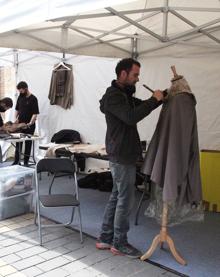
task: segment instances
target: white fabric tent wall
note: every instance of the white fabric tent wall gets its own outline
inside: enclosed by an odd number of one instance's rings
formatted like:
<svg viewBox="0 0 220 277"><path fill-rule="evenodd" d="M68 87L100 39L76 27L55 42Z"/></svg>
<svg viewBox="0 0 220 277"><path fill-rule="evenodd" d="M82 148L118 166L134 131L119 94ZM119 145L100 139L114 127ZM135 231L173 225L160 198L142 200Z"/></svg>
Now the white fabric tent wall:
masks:
<svg viewBox="0 0 220 277"><path fill-rule="evenodd" d="M171 65L176 65L177 71L180 74L184 75L191 87L192 91L195 95L197 100L196 110L197 110L198 129L200 149L220 149L220 99L219 94L220 88L219 69L220 51L206 51L202 48L196 47L179 46L172 46L171 48L158 51L140 59L143 66L140 81L140 83L145 83L154 89L159 88L165 88L169 86L172 76L170 68ZM140 133L142 138L146 138L149 140L155 127L155 121L157 121L157 112L153 113L139 124ZM143 97L146 92L144 88L141 89L137 96Z"/></svg>
<svg viewBox="0 0 220 277"><path fill-rule="evenodd" d="M104 116L99 110L99 100L107 87L115 77L114 69L118 59L66 55L67 63L73 64L74 84L74 104L71 109L65 110L58 106L52 106L49 104L48 95L53 65L61 58L61 54L53 54L34 52L19 52L18 81L24 80L28 82L31 92L37 96L39 101L40 111L39 120L40 134L44 137L43 142L49 142L53 134L58 131L65 128L78 130L82 136L83 141L93 143L104 143L106 127ZM197 99L197 111L200 149L220 149L220 112L219 108L220 104L219 91L220 86L219 73L219 63L220 55L219 51L211 51L207 52L202 48L177 45L169 48L159 50L146 56L143 56L139 59L142 65L141 70L140 81L137 85L137 91L136 96L145 99L152 95L141 85L145 83L153 89L159 88L164 89L170 85L170 80L172 76L170 69L171 65L175 64L179 73L184 75L188 81ZM160 108L138 124L141 139L149 141L154 131L158 118Z"/></svg>
<svg viewBox="0 0 220 277"><path fill-rule="evenodd" d="M39 122L43 132L47 137L49 142L53 133L65 128L77 129L81 134L84 141L92 143L104 143L106 126L103 114L99 110L99 100L107 87L115 77L114 69L118 60L102 58L78 56L69 56L68 63L73 64L74 80L74 104L70 110L65 110L58 106L53 106L49 105L48 94L53 65L56 61L50 58L39 56L37 58L24 62L19 65L18 72L19 80L26 80L30 85L30 90L38 97L40 106L41 114L39 118ZM220 149L220 113L219 108L220 104L219 91L220 86L219 73L219 64L220 52L214 52L207 54L198 51L198 48L190 49L190 53L185 47L177 46L165 50L161 50L140 59L142 65L141 70L140 81L137 86L137 97L145 99L152 95L141 85L145 83L154 89L158 88L163 89L169 87L172 76L170 66L175 64L179 73L184 75L188 81L197 99L197 108L200 149ZM159 109L138 124L140 135L142 140L150 140L156 125L158 117ZM20 56L20 61L26 58Z"/></svg>
<svg viewBox="0 0 220 277"><path fill-rule="evenodd" d="M74 104L71 109L65 110L58 106L49 104L48 94L53 66L58 61L50 57L38 56L38 57L19 64L18 71L18 77L19 81L24 80L29 84L30 91L37 96L39 102L40 114L38 117L38 123L39 129L38 131L43 138L42 142L46 143L50 142L52 135L56 132L62 129L73 129L78 131L81 135L84 142L99 144L104 144L106 127L105 123L104 116L99 109L99 100L102 96L106 88L114 77L114 70L117 60L92 57L73 56L66 62L73 65L74 85ZM91 161L87 162L87 168L107 167L108 165L104 162L99 162L91 158ZM19 55L19 60L26 60L30 54L27 53ZM44 153L40 152L42 156ZM58 53L57 56L61 57Z"/></svg>
<svg viewBox="0 0 220 277"><path fill-rule="evenodd" d="M86 57L80 56L69 59L67 63L72 64L73 66L74 84L74 103L71 109L66 110L58 106L49 104L48 95L53 66L57 61L50 58L40 56L36 58L20 64L18 70L19 81L24 80L29 84L29 88L32 93L36 95L39 101L40 111L39 122L49 141L54 133L62 129L75 129L82 135L83 141L93 143L104 143L103 139L105 131L104 117L99 110L99 101L107 86L111 81L114 76L114 68L117 60L109 59L90 57Z"/></svg>

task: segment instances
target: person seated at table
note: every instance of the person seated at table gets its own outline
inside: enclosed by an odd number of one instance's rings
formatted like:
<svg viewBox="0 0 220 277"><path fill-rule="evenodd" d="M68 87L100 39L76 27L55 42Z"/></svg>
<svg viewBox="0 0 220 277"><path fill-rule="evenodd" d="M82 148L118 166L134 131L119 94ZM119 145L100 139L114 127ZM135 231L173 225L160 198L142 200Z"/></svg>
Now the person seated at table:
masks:
<svg viewBox="0 0 220 277"><path fill-rule="evenodd" d="M10 121L9 121L5 123L4 126L3 130L7 133L23 132L23 130L28 128L27 124L25 123L14 123Z"/></svg>
<svg viewBox="0 0 220 277"><path fill-rule="evenodd" d="M6 97L0 100L0 113L4 113L5 112L9 109L12 108L13 104L13 102L11 98L7 97ZM0 115L0 131L5 131L5 127L6 127L3 121L1 114Z"/></svg>

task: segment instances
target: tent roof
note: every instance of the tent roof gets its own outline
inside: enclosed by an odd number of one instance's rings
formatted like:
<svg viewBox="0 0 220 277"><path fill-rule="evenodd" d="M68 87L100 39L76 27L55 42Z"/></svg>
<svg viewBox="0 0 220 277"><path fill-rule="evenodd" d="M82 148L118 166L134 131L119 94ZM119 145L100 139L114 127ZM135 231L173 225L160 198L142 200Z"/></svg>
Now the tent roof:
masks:
<svg viewBox="0 0 220 277"><path fill-rule="evenodd" d="M113 57L119 57L143 55L151 51L166 47L171 45L180 44L204 47L208 49L216 49L220 50L220 0L196 0L192 1L184 0L139 0L97 10L91 10L72 15L67 15L70 11L62 13L62 9L57 18L50 18L41 22L17 28L0 33L0 47L15 48L43 51L49 51L85 55ZM73 4L80 1L66 1L61 1ZM91 0L95 3L102 2L106 5L106 1L97 1ZM117 3L114 1L108 1L108 3ZM50 2L50 4L55 3L59 0ZM117 1L119 4L126 1Z"/></svg>

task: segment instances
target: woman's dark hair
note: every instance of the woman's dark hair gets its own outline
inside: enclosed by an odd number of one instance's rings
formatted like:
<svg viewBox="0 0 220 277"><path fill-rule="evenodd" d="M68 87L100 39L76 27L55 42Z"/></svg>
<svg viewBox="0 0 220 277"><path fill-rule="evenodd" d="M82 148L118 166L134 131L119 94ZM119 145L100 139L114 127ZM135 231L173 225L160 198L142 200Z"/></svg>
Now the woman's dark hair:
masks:
<svg viewBox="0 0 220 277"><path fill-rule="evenodd" d="M127 58L120 60L116 66L115 71L118 79L120 75L123 70L124 70L128 73L129 73L131 69L134 64L138 66L139 67L141 67L140 63L132 58Z"/></svg>
<svg viewBox="0 0 220 277"><path fill-rule="evenodd" d="M2 99L1 98L0 103L4 103L7 108L12 108L13 104L13 102L11 98L7 97L6 97Z"/></svg>
<svg viewBox="0 0 220 277"><path fill-rule="evenodd" d="M17 88L18 90L21 89L27 89L28 88L28 84L26 82L22 81L17 84Z"/></svg>

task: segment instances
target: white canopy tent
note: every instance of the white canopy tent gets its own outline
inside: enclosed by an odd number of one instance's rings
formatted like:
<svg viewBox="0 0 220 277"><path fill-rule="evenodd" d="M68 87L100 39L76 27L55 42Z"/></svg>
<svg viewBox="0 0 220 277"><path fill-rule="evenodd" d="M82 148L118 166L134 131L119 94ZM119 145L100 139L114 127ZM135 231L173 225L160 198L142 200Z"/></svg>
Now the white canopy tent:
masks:
<svg viewBox="0 0 220 277"><path fill-rule="evenodd" d="M50 139L53 133L64 128L76 129L81 133L85 141L96 143L104 143L105 127L104 117L99 110L99 100L107 87L115 76L114 69L118 58L132 56L139 59L142 65L140 80L137 90L137 97L145 98L151 94L142 87L143 82L154 89L168 87L171 78L170 65L175 64L179 73L183 74L189 82L198 102L197 106L200 148L220 149L220 100L219 96L220 84L219 74L220 70L220 1L216 0L191 1L161 0L117 1L120 5L112 6L116 1L108 1L109 8L104 8L106 1L62 1L62 6L66 12L60 8L59 13L52 13L61 1L48 1L48 13L31 21L27 21L19 24L15 21L10 27L10 19L12 14L6 14L1 5L9 2L12 6L14 1L0 1L2 23L0 37L0 46L10 48L0 53L0 62L13 62L17 68L17 80L25 80L30 84L30 89L39 99L41 113L39 120L43 133ZM73 65L74 77L74 106L69 110L64 110L57 106L50 106L47 98L53 64L62 58ZM157 121L159 111L155 111L139 124L140 138L150 140ZM23 13L15 8L10 7L16 20L16 13L19 13L18 22L22 16L27 16L27 10L29 19L39 14L43 6L40 0L39 5L30 7L31 1L20 0L20 4L28 1L29 9L25 10L23 5ZM74 10L75 4L83 2L93 3L93 8L103 8L100 10L91 10L91 6L83 9ZM28 49L33 51L19 50L14 49ZM35 23L31 25L26 23Z"/></svg>
<svg viewBox="0 0 220 277"><path fill-rule="evenodd" d="M88 0L83 1L69 0L58 0L54 1L50 0L38 0L32 1L22 0L16 1L0 0L1 9L0 32L0 46L5 47L46 51L69 53L94 56L115 57L120 57L131 55L141 56L153 50L159 49L176 44L199 46L206 48L210 48L219 49L220 37L220 0L196 0L192 1L184 0L141 0L137 1L115 0L108 1ZM105 7L108 3L108 7L93 11L96 8ZM117 3L119 5L111 7ZM125 4L120 4L124 2L128 2Z"/></svg>

